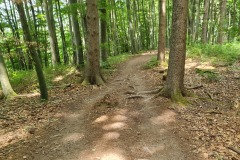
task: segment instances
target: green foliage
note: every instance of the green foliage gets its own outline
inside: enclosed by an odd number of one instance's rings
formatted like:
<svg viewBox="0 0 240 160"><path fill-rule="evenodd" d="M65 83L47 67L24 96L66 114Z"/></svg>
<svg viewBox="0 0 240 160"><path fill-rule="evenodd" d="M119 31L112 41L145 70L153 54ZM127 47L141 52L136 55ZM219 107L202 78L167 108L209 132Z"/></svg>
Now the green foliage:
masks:
<svg viewBox="0 0 240 160"><path fill-rule="evenodd" d="M223 63L227 65L230 65L234 63L235 62L240 60L240 51L239 53L240 47L240 43L238 42L234 42L236 43L229 43L224 45L220 45L200 44L189 46L188 45L187 52L188 57L199 58L202 60L209 60L214 63L216 64Z"/></svg>
<svg viewBox="0 0 240 160"><path fill-rule="evenodd" d="M122 54L115 56L111 56L109 57L107 62L102 62L101 68L102 67L104 69L108 69L112 70L110 69L115 69L117 65L125 61L131 57L133 55L125 53L123 54Z"/></svg>
<svg viewBox="0 0 240 160"><path fill-rule="evenodd" d="M151 60L144 65L144 69L151 69L159 65L159 62L156 57L153 57Z"/></svg>
<svg viewBox="0 0 240 160"><path fill-rule="evenodd" d="M219 81L221 77L220 74L217 73L213 71L205 70L196 69L196 73L197 73L202 76L205 77L208 82L215 82Z"/></svg>
<svg viewBox="0 0 240 160"><path fill-rule="evenodd" d="M38 82L36 74L34 70L29 70L27 71L12 71L9 73L9 77L12 85L14 89L17 92L27 91L31 92L36 90L37 92L38 90ZM68 66L60 65L55 68L45 68L44 71L46 82L48 86L54 85L54 83L60 83L56 81L53 81L57 78L55 77L61 76L64 78L68 75L74 71L74 67Z"/></svg>

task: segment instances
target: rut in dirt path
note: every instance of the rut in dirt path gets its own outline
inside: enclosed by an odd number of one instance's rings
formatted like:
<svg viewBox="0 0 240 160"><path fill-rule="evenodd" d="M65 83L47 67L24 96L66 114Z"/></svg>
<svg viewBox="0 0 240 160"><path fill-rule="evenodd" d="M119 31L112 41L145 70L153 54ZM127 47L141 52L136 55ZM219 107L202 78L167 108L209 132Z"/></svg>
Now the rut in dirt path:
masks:
<svg viewBox="0 0 240 160"><path fill-rule="evenodd" d="M170 103L167 99L149 100L149 95L141 99L127 99L129 91L134 92L138 92L151 89L152 85L150 80L151 76L142 67L145 63L151 59L152 55L146 55L144 56L138 56L131 59L122 66L118 76L105 87L89 96L81 103L74 104L73 109L63 114L63 120L59 122L56 126L52 126L48 131L37 136L36 141L10 154L9 157L15 157L27 159L44 160L189 160L193 160L192 156L187 149L187 144L181 144L181 142L175 133L176 120L175 113L167 108Z"/></svg>

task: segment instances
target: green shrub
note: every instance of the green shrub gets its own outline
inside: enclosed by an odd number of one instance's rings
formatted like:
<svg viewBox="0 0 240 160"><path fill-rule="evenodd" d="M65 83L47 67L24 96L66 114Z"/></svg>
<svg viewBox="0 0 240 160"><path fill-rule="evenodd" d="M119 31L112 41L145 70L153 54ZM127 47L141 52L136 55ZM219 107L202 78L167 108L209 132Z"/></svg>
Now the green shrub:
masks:
<svg viewBox="0 0 240 160"><path fill-rule="evenodd" d="M101 67L104 69L112 69L116 68L117 65L125 61L131 57L133 55L125 53L124 54L120 54L116 56L111 56L107 58L109 59L105 62L102 62Z"/></svg>
<svg viewBox="0 0 240 160"><path fill-rule="evenodd" d="M201 44L197 44L190 46L187 47L187 53L188 57L199 58L202 60L209 60L214 63L223 63L227 65L230 65L234 63L235 62L240 60L240 43L238 42L234 43L230 43L222 45Z"/></svg>
<svg viewBox="0 0 240 160"><path fill-rule="evenodd" d="M203 77L209 82L214 82L219 81L221 77L220 74L213 71L205 70L196 69L196 73L197 73Z"/></svg>
<svg viewBox="0 0 240 160"><path fill-rule="evenodd" d="M151 69L158 66L159 65L159 61L158 61L156 56L154 57L148 62L144 65L144 69Z"/></svg>
<svg viewBox="0 0 240 160"><path fill-rule="evenodd" d="M13 87L17 92L21 92L23 90L37 90L38 88L38 81L35 70L29 70L27 71L11 71L9 72L9 76L11 83ZM73 70L74 70L74 67L61 65L56 66L58 67L53 68L49 67L50 68L44 68L44 72L45 78L47 85L53 85L54 81L53 83L54 78L61 75L65 77L65 76Z"/></svg>

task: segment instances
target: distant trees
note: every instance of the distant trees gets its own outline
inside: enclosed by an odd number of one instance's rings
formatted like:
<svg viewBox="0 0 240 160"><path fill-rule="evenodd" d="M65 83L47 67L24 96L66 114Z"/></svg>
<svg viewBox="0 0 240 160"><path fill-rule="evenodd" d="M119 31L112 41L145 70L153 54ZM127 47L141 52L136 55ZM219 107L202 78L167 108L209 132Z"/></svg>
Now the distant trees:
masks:
<svg viewBox="0 0 240 160"><path fill-rule="evenodd" d="M107 64L108 57L117 55L123 53L137 53L140 51L152 49L158 49L158 58L162 64L164 60L165 47L171 46L170 40L170 36L174 37L171 29L173 24L173 6L174 0L142 0L136 1L126 0L106 0L96 1L98 12L94 15L100 17L100 24L92 21L86 15L87 5L89 1L78 0L58 1L60 0L24 1L21 6L15 5L17 1L2 0L0 7L0 34L4 37L0 42L2 50L2 55L5 60L7 69L17 70L30 70L34 68L51 67L64 62L64 65L74 65L79 68L88 70L85 80L93 84L100 79L97 83L101 83L100 64ZM234 0L230 1L222 0L194 0L189 3L187 18L187 40L188 44L199 43L209 43L213 44L217 43L221 44L227 42L239 41L240 37L240 8L239 10L240 1ZM29 34L23 26L22 15L24 11L26 21L24 26L28 26ZM97 47L96 42L93 38L92 32L94 32L94 37L99 39L101 45ZM39 76L42 74L39 68L38 70ZM98 25L101 30L95 30ZM90 65L95 67L90 69ZM19 13L19 6L21 11Z"/></svg>
<svg viewBox="0 0 240 160"><path fill-rule="evenodd" d="M220 44L227 42L231 42L236 40L239 35L239 30L237 26L240 21L239 16L240 10L235 7L240 5L240 1L232 0L234 1L218 0L193 0L195 1L190 1L189 5L188 22L188 40L189 44L192 42L210 43L215 44L217 43Z"/></svg>

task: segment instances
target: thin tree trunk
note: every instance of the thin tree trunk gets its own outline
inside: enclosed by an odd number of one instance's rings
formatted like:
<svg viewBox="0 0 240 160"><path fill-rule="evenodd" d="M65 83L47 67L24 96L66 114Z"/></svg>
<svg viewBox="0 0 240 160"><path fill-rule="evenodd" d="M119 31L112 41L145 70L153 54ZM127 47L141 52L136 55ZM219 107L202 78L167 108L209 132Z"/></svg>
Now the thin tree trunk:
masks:
<svg viewBox="0 0 240 160"><path fill-rule="evenodd" d="M200 0L196 0L195 6L196 10L196 20L193 31L193 42L196 42L198 39L199 28L200 18Z"/></svg>
<svg viewBox="0 0 240 160"><path fill-rule="evenodd" d="M208 27L208 23L209 11L209 3L210 1L209 0L205 0L204 7L204 12L203 23L202 27L203 25L202 30L202 43L207 43L207 33L208 29L207 31Z"/></svg>
<svg viewBox="0 0 240 160"><path fill-rule="evenodd" d="M165 59L165 44L166 44L165 40L166 24L166 0L159 0L159 29L158 46L158 54L157 58L160 62L160 66L161 65L164 63Z"/></svg>
<svg viewBox="0 0 240 160"><path fill-rule="evenodd" d="M58 12L59 22L60 29L62 44L62 48L63 56L64 64L68 64L69 59L67 51L67 47L65 35L63 23L61 11L60 2L61 1L57 0L57 4L56 6L58 11L57 14Z"/></svg>
<svg viewBox="0 0 240 160"><path fill-rule="evenodd" d="M129 28L130 42L131 53L134 54L136 53L135 43L134 34L133 27L132 16L130 4L130 0L126 0L127 9L127 13Z"/></svg>
<svg viewBox="0 0 240 160"><path fill-rule="evenodd" d="M84 66L83 49L82 43L80 30L78 18L78 14L76 8L72 7L75 5L76 5L77 1L75 0L69 0L70 5L71 9L71 21L73 29L74 37L74 42L76 50L76 64L79 69L83 67Z"/></svg>
<svg viewBox="0 0 240 160"><path fill-rule="evenodd" d="M58 65L56 64L60 64L60 57L58 43L56 33L55 27L55 23L53 15L53 7L52 0L43 0L44 4L44 6L46 18L48 28L50 43L51 52L52 56L52 62L53 66Z"/></svg>
<svg viewBox="0 0 240 160"><path fill-rule="evenodd" d="M18 11L21 23L23 30L24 35L25 37L25 41L30 52L32 58L34 62L35 68L37 75L39 83L40 93L41 100L42 99L48 99L48 94L46 85L44 75L43 73L41 64L38 56L36 52L35 48L32 44L33 41L31 36L29 28L26 17L24 10L23 3L22 1L15 1L16 6Z"/></svg>
<svg viewBox="0 0 240 160"><path fill-rule="evenodd" d="M101 11L100 9L101 13L101 57L103 62L106 62L107 60L108 55L107 50L107 24L106 17L107 19L106 6L106 0L104 0L100 3L102 4L101 7Z"/></svg>
<svg viewBox="0 0 240 160"><path fill-rule="evenodd" d="M226 15L226 0L222 0L220 4L220 17L218 29L218 33L217 42L218 44L222 44L223 43L224 33L224 23Z"/></svg>

